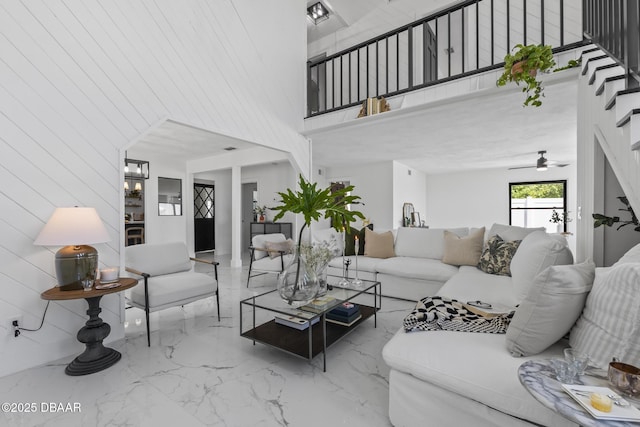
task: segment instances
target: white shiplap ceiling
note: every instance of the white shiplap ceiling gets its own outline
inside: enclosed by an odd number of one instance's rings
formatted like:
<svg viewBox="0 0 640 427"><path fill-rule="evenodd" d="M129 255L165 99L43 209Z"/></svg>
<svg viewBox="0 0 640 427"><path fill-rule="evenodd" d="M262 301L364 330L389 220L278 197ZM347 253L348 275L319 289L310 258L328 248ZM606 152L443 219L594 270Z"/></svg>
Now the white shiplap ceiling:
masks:
<svg viewBox="0 0 640 427"><path fill-rule="evenodd" d="M161 153L165 156L179 162L205 157L220 155L228 152L227 148L231 147L235 150L244 150L258 146L246 141L219 134L169 120L167 120L157 127L151 130L138 141L129 151L129 157L144 158L150 153Z"/></svg>

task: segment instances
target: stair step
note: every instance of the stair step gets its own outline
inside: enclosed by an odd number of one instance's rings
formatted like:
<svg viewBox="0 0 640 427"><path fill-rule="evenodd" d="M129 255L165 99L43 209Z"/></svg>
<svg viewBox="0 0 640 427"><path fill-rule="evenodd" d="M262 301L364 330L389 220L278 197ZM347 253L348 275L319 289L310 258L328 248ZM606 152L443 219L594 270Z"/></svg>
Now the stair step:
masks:
<svg viewBox="0 0 640 427"><path fill-rule="evenodd" d="M630 89L625 89L617 91L610 101L609 100L605 106L605 110L609 110L615 106L617 102L618 98L621 98L627 95L640 92L640 88L628 88Z"/></svg>
<svg viewBox="0 0 640 427"><path fill-rule="evenodd" d="M617 93L626 89L626 79L618 79L614 80L605 86L604 97L605 105L605 109L610 109L615 105ZM611 107L607 108L610 104L611 102Z"/></svg>
<svg viewBox="0 0 640 427"><path fill-rule="evenodd" d="M603 54L599 54L599 55L588 57L585 61L583 58L582 66L583 66L582 70L582 74L583 76L587 74L590 64L591 64L596 61L608 59L610 61L612 61L607 55Z"/></svg>
<svg viewBox="0 0 640 427"><path fill-rule="evenodd" d="M623 73L622 75L618 75L607 77L605 78L599 86L595 93L597 95L595 96L599 96L604 92L606 84L608 83L615 82L613 81L619 80L623 81L623 85L626 77ZM622 88L618 89L621 90Z"/></svg>
<svg viewBox="0 0 640 427"><path fill-rule="evenodd" d="M627 116L629 112L639 107L640 107L640 87L636 88L627 89L618 92L616 96L615 111L615 117L616 123L621 122L625 116Z"/></svg>
<svg viewBox="0 0 640 427"><path fill-rule="evenodd" d="M631 110L619 120L616 124L617 127L621 127L631 121L632 116L639 114L640 116L640 108L635 108Z"/></svg>
<svg viewBox="0 0 640 427"><path fill-rule="evenodd" d="M594 45L591 47L582 51L581 54L581 58L587 54L599 51L601 52L601 49L598 47Z"/></svg>
<svg viewBox="0 0 640 427"><path fill-rule="evenodd" d="M589 80L589 85L593 85L597 78L604 74L608 72L607 76L616 75L621 74L619 73L624 73L624 69L616 63L614 62L609 64L599 66L599 67L595 68Z"/></svg>

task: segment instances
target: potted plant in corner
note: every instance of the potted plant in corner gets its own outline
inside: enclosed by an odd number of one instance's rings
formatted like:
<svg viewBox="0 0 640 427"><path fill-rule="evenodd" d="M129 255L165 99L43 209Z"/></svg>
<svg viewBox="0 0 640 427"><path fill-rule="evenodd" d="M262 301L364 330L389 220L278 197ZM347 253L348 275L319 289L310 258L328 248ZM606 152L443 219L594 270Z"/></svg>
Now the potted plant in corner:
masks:
<svg viewBox="0 0 640 427"><path fill-rule="evenodd" d="M526 45L518 44L513 49L514 52L506 55L504 59L505 64L503 73L496 82L497 86L504 86L509 82L514 82L518 85L523 84L522 92L525 92L527 96L523 106L528 106L532 105L536 107L541 106L542 102L540 98L544 96L542 83L537 77L539 72L544 72L555 66L552 49L550 45Z"/></svg>
<svg viewBox="0 0 640 427"><path fill-rule="evenodd" d="M349 205L358 204L361 197L351 194L355 186L351 185L334 191L330 186L324 189L319 189L316 183L310 183L300 174L299 181L299 190L295 192L288 188L286 192L277 192L280 197L279 205L270 209L277 212L273 220L275 221L283 217L285 213L303 214L304 222L299 232L296 254L293 261L280 275L278 279L278 289L280 296L290 304L295 301L307 302L315 297L318 291L318 282L316 274L313 268L307 268L306 262L311 260L314 251L309 238L307 242L303 242L304 230L311 226L312 221L317 221L323 217L331 220L333 227L338 231L345 229L349 230L351 222L355 221L356 217L362 219L366 218L361 212L354 210L349 210ZM302 245L310 245L306 250L302 250Z"/></svg>
<svg viewBox="0 0 640 427"><path fill-rule="evenodd" d="M266 221L266 212L267 208L266 205L260 206L259 205L254 208L254 214L256 215L258 222L262 222L261 223Z"/></svg>
<svg viewBox="0 0 640 427"><path fill-rule="evenodd" d="M561 234L565 234L565 224L571 222L572 220L569 216L569 211L562 211L560 214L557 210L553 209L551 219L548 221L557 225L557 232Z"/></svg>

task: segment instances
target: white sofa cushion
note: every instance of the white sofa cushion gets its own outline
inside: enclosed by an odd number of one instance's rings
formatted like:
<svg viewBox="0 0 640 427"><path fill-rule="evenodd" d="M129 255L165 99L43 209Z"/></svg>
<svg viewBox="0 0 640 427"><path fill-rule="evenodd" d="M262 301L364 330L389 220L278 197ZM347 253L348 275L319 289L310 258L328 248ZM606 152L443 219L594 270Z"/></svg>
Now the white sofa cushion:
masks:
<svg viewBox="0 0 640 427"><path fill-rule="evenodd" d="M377 265L384 259L362 256L357 256L358 268L359 271L373 272L373 273L377 272ZM345 255L344 260L350 260L349 270L350 275L355 274L356 266L356 255L346 256ZM343 256L333 258L329 263L329 266L342 269Z"/></svg>
<svg viewBox="0 0 640 427"><path fill-rule="evenodd" d="M427 258L438 260L442 259L444 244L444 229L435 229L411 227L403 227L398 229L395 246L395 250L396 256L401 257ZM466 236L468 233L468 228L447 229L459 236Z"/></svg>
<svg viewBox="0 0 640 427"><path fill-rule="evenodd" d="M422 279L431 281L444 282L450 279L458 271L458 267L445 264L438 260L421 258L407 257L393 257L395 258L379 259L376 265L377 272L387 274L408 278ZM428 295L422 295L421 297Z"/></svg>
<svg viewBox="0 0 640 427"><path fill-rule="evenodd" d="M563 337L572 327L582 312L587 296L593 285L595 265L591 260L580 264L551 266L537 275L527 295L517 309L506 334L506 348L515 357L534 355L540 353Z"/></svg>
<svg viewBox="0 0 640 427"><path fill-rule="evenodd" d="M549 425L548 412L541 410L541 406L520 383L518 376L518 368L524 360L511 357L504 347L504 334L467 333L448 331L413 332L407 333L400 329L384 347L382 352L384 360L391 369L403 372L464 397L472 401L476 401L502 412L543 425ZM557 357L566 344L557 343L539 356L543 358Z"/></svg>
<svg viewBox="0 0 640 427"><path fill-rule="evenodd" d="M640 366L640 263L624 263L610 268L597 268L592 290L588 297L582 314L571 331L570 336L570 345L580 352L589 354L591 363L604 369L614 356L626 363L636 366Z"/></svg>
<svg viewBox="0 0 640 427"><path fill-rule="evenodd" d="M528 228L516 226L494 223L489 231L487 235L487 240L493 236L498 235L505 241L523 240L527 235L535 231L543 231L547 230L543 227L535 228Z"/></svg>
<svg viewBox="0 0 640 427"><path fill-rule="evenodd" d="M483 272L475 267L467 266L461 266L458 273L448 280L436 295L443 296L457 299L463 302L480 300L489 303L505 306L514 307L517 303L511 291L512 285L512 278L507 276L490 275Z"/></svg>
<svg viewBox="0 0 640 427"><path fill-rule="evenodd" d="M573 263L573 256L568 246L559 240L552 237L544 231L536 231L529 234L524 237L511 261L510 268L513 281L513 290L518 301L522 301L527 295L537 275L551 265L564 265Z"/></svg>
<svg viewBox="0 0 640 427"><path fill-rule="evenodd" d="M155 276L191 270L192 264L186 246L183 242L170 242L166 243L145 244L128 246L125 249L125 265L130 268Z"/></svg>

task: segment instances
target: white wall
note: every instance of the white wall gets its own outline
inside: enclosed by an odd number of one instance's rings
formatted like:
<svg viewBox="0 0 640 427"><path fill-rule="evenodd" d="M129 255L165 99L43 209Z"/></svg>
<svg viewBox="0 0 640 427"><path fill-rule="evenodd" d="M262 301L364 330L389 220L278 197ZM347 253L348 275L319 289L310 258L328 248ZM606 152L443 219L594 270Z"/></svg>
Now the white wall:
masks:
<svg viewBox="0 0 640 427"><path fill-rule="evenodd" d="M411 168L401 163L393 161L393 200L392 204L393 214L393 228L397 228L403 226L403 215L402 208L404 203L412 203L415 211L419 213L421 220L424 220L426 224L429 224L429 219L427 215L427 203L426 199L427 193L427 177L424 173Z"/></svg>
<svg viewBox="0 0 640 427"><path fill-rule="evenodd" d="M498 169L482 170L451 174L431 175L427 176L427 224L433 228L468 226L469 227L490 227L494 223L509 224L509 182L520 182L567 179L567 205L572 217L575 218L577 185L575 164L562 168L550 168L544 172L537 172L535 168L515 170ZM568 231L575 234L575 221L568 223ZM575 248L575 237L570 235L569 241L570 247Z"/></svg>
<svg viewBox="0 0 640 427"><path fill-rule="evenodd" d="M241 171L242 177L242 183L256 182L258 187L258 205L276 206L279 199L277 192L282 192L289 188L295 188L297 180L297 175L289 163L280 163L275 165L271 164L243 167ZM215 183L215 213L216 255L227 255L231 253L231 228L232 217L231 194L231 169L207 172L201 172L194 175L194 179L206 179ZM288 214L278 222L293 222L295 231L295 216ZM267 211L267 220L272 220L276 212Z"/></svg>
<svg viewBox="0 0 640 427"><path fill-rule="evenodd" d="M192 203L192 188L187 187L185 164L180 162L176 162L160 153L146 153L133 150L129 150L127 154L133 158L146 160L150 161L150 178L146 181L144 198L145 206L145 242L150 243L156 243L176 241L187 242L187 233L194 230L187 230L187 203ZM158 216L158 177L180 179L182 188L182 216Z"/></svg>
<svg viewBox="0 0 640 427"><path fill-rule="evenodd" d="M249 0L201 0L140 2L87 0L80 2L48 2L2 1L0 20L0 172L2 181L0 222L3 290L0 301L0 376L81 352L84 346L76 341L76 333L86 320L86 301L53 301L41 331L9 339L3 318L16 314L24 315L24 327L38 327L45 306L39 294L55 284L53 259L56 248L33 246L33 241L57 206L93 206L98 210L113 240L97 246L101 264L118 265L122 246L121 232L123 220L122 150L155 125L168 118L226 135L288 151L303 170L308 167L308 143L298 133L303 121L306 43L304 3L292 0L254 2ZM107 342L124 337L122 296L118 294L102 298L102 317L113 327ZM278 31L273 32L273 22L278 22Z"/></svg>
<svg viewBox="0 0 640 427"><path fill-rule="evenodd" d="M596 260L597 265L606 266L611 266L616 262L630 249L634 246L640 243L640 233L633 230L635 226L633 224L627 225L619 230L616 228L621 224L614 224L613 227L600 226L600 230L603 234L603 246L602 251L603 257L602 261ZM616 198L624 196L624 192L617 179L608 161L604 161L604 189L603 210L598 212L610 217L619 216L622 221L631 220L631 214L619 210L625 208L624 204Z"/></svg>
<svg viewBox="0 0 640 427"><path fill-rule="evenodd" d="M365 205L358 205L355 209L362 212L371 222L376 230L385 230L394 228L393 211L393 165L392 161L369 164L359 164L354 159L354 164L349 166L327 168L327 181L348 181L355 186L353 193L361 197L361 201ZM362 223L358 221L351 226L361 227ZM401 211L401 206L397 209Z"/></svg>

